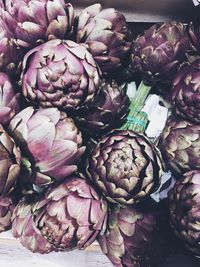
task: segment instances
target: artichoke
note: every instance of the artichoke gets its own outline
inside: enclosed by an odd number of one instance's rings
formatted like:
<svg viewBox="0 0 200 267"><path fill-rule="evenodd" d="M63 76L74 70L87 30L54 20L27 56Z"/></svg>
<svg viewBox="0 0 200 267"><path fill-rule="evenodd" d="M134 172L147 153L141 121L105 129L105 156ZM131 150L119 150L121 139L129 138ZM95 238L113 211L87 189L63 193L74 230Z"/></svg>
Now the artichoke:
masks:
<svg viewBox="0 0 200 267"><path fill-rule="evenodd" d="M167 81L173 79L174 75L178 69L180 65L185 59L185 54L189 47L189 39L187 35L185 30L185 26L180 22L175 22L171 21L163 24L159 27L156 25L154 25L147 30L144 34L137 37L133 44L132 57L132 70L137 73L142 74L144 80L148 82L153 82L158 80Z"/></svg>
<svg viewBox="0 0 200 267"><path fill-rule="evenodd" d="M11 227L11 217L13 212L14 206L13 202L11 197L1 197L0 200L0 232L6 231L10 229Z"/></svg>
<svg viewBox="0 0 200 267"><path fill-rule="evenodd" d="M104 80L101 84L101 89L99 93L91 104L85 112L81 114L77 117L77 121L82 129L84 129L88 134L96 137L105 133L112 129L117 128L121 126L125 120L128 110L129 104L130 102L125 90L121 87L117 85L116 81L107 82Z"/></svg>
<svg viewBox="0 0 200 267"><path fill-rule="evenodd" d="M127 207L117 208L110 214L109 219L108 229L104 235L99 237L98 240L102 250L116 267L139 267L154 266L150 265L151 259L154 255L150 255L150 247L153 243L155 232L157 227L156 222L156 218L155 214L151 211L146 212L130 206L125 206Z"/></svg>
<svg viewBox="0 0 200 267"><path fill-rule="evenodd" d="M1 125L0 126L0 197L8 195L14 188L15 187L20 170L21 154L19 149L16 145L12 138L7 134Z"/></svg>
<svg viewBox="0 0 200 267"><path fill-rule="evenodd" d="M81 42L87 44L89 50L94 57L101 69L104 74L110 73L116 71L120 67L124 65L129 61L132 39L131 33L127 24L124 15L112 8L106 9L102 9L101 4L95 4L90 6L85 9L77 16L76 21L76 28L75 32L76 38L76 42L80 43Z"/></svg>
<svg viewBox="0 0 200 267"><path fill-rule="evenodd" d="M20 242L27 248L33 252L46 253L50 252L51 250L60 251L68 251L77 248L82 249L90 245L104 229L107 218L107 205L105 201L101 200L92 187L83 179L78 176L72 176L60 185L50 188L43 197L31 205L24 203L21 204L15 209L13 217L13 233L14 237L19 238Z"/></svg>
<svg viewBox="0 0 200 267"><path fill-rule="evenodd" d="M172 100L173 105L175 113L179 116L194 123L196 123L200 124L200 89L199 85L200 69L200 59L199 59L195 61L191 64L192 65L187 66L180 70L181 71L177 74L173 83Z"/></svg>
<svg viewBox="0 0 200 267"><path fill-rule="evenodd" d="M16 91L11 82L11 81L8 76L4 73L1 73L0 71L0 124L4 124L2 125L9 123L9 122L15 114L19 112L20 108L19 103L19 98L20 94L18 93L16 93Z"/></svg>
<svg viewBox="0 0 200 267"><path fill-rule="evenodd" d="M18 71L19 65L19 63L24 54L24 52L22 48L17 44L17 40L14 38L13 33L8 32L6 29L1 17L0 18L0 71L8 72L9 73Z"/></svg>
<svg viewBox="0 0 200 267"><path fill-rule="evenodd" d="M60 40L56 39L48 42L29 51L25 56L23 61L22 84L22 90L23 94L28 100L34 104L37 103L42 107L55 107L73 110L87 106L88 104L92 102L99 89L100 75L98 68L92 56L82 44L77 44L68 40Z"/></svg>
<svg viewBox="0 0 200 267"><path fill-rule="evenodd" d="M52 183L54 181L59 181L65 178L77 170L77 163L86 148L82 146L82 136L72 119L68 117L65 113L59 111L55 108L51 108L38 110L34 110L33 107L28 107L16 115L11 121L9 127L9 132L22 148L23 156L23 160L22 164L27 177L29 176L30 182L37 185L44 185Z"/></svg>
<svg viewBox="0 0 200 267"><path fill-rule="evenodd" d="M200 52L200 25L198 21L197 23L191 22L189 26L189 34L191 45L192 50L195 51Z"/></svg>
<svg viewBox="0 0 200 267"><path fill-rule="evenodd" d="M184 173L181 179L177 182L175 186L172 190L169 195L169 208L171 225L174 231L179 238L183 241L185 246L191 251L200 257L200 233L199 229L200 221L199 209L200 201L200 172L196 170Z"/></svg>
<svg viewBox="0 0 200 267"><path fill-rule="evenodd" d="M117 203L128 204L133 204L150 195L159 185L160 181L160 177L162 174L162 165L157 149L148 140L144 135L132 131L124 130L115 130L100 139L94 148L88 160L87 173L89 177L105 196L109 201Z"/></svg>
<svg viewBox="0 0 200 267"><path fill-rule="evenodd" d="M8 31L14 34L15 39L17 39L17 43L21 46L31 48L43 42L53 39L62 39L69 36L71 34L74 17L74 11L72 5L64 0L5 0L5 10L2 11L2 18L5 24Z"/></svg>
<svg viewBox="0 0 200 267"><path fill-rule="evenodd" d="M160 138L159 145L161 151L164 159L171 171L178 176L184 173L193 169L200 169L200 125L195 125L187 121L183 120L179 120L172 116L168 120Z"/></svg>

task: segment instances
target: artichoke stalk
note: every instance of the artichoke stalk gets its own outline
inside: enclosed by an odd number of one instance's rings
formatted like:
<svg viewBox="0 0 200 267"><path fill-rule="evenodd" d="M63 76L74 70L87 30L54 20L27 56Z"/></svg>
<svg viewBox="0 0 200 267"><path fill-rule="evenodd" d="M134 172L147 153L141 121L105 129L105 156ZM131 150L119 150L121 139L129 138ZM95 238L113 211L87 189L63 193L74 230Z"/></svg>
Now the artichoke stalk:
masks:
<svg viewBox="0 0 200 267"><path fill-rule="evenodd" d="M56 108L51 108L36 110L32 107L28 107L16 115L11 121L8 129L10 133L22 149L23 159L22 163L23 173L25 172L26 179L30 182L36 185L47 185L52 183L55 181L60 181L76 171L78 162L85 151L85 147L82 146L82 136L72 119L68 117L66 113L58 111Z"/></svg>
<svg viewBox="0 0 200 267"><path fill-rule="evenodd" d="M85 248L91 244L96 239L98 235L104 232L107 220L107 205L105 201L101 199L95 191L86 181L83 177L77 176L72 176L61 184L51 188L37 201L35 203L29 204L23 202L18 205L15 209L12 220L13 222L13 227L12 229L14 237L19 238L21 244L33 252L44 253L48 253L52 251L68 251L76 248L81 249Z"/></svg>

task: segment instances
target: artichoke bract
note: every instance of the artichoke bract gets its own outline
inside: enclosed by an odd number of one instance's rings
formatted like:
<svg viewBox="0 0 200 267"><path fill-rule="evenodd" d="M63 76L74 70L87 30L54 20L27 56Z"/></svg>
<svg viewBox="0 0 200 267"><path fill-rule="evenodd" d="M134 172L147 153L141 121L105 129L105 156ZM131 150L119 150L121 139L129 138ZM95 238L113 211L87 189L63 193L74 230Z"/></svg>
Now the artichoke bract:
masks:
<svg viewBox="0 0 200 267"><path fill-rule="evenodd" d="M19 148L16 145L14 141L6 132L0 124L0 197L8 195L14 188L16 184L20 171L21 155Z"/></svg>
<svg viewBox="0 0 200 267"><path fill-rule="evenodd" d="M116 71L120 67L127 63L129 61L132 39L131 33L125 19L124 15L112 8L102 9L101 4L95 4L86 8L77 16L76 21L77 26L75 32L76 38L76 42L80 43L86 43L90 52L94 57L101 69L104 74Z"/></svg>
<svg viewBox="0 0 200 267"><path fill-rule="evenodd" d="M22 165L27 176L30 176L30 180L33 184L42 185L50 184L55 181L59 181L65 178L77 170L77 164L86 148L82 146L82 137L81 133L75 125L73 120L64 113L55 108L52 108L36 110L32 107L28 107L16 115L11 121L9 125L9 131L10 133L20 146L23 153L23 158Z"/></svg>
<svg viewBox="0 0 200 267"><path fill-rule="evenodd" d="M185 27L181 22L167 22L160 26L154 25L147 30L143 35L138 36L136 40L133 42L132 57L132 69L133 71L142 75L144 80L148 82L153 82L159 80L165 81L172 80L181 63L186 59L185 54L189 47L189 39L186 32Z"/></svg>
<svg viewBox="0 0 200 267"><path fill-rule="evenodd" d="M13 33L12 33L8 31L7 30L3 22L1 16L0 19L0 71L3 71L8 73L15 72L18 70L19 63L24 54L24 52L22 48L17 44L17 40L14 38ZM1 10L0 13L1 15Z"/></svg>
<svg viewBox="0 0 200 267"><path fill-rule="evenodd" d="M10 229L11 227L11 219L14 208L14 205L11 197L7 196L9 197L1 197L0 200L0 232L6 231Z"/></svg>
<svg viewBox="0 0 200 267"><path fill-rule="evenodd" d="M64 0L5 0L5 10L2 11L2 18L8 30L13 33L15 38L20 46L31 48L36 46L41 43L53 39L62 39L69 36L71 34L74 17L74 11L72 5Z"/></svg>
<svg viewBox="0 0 200 267"><path fill-rule="evenodd" d="M185 67L178 72L173 83L172 98L173 107L176 114L184 119L191 121L191 122L200 124L200 89L199 85L200 69L200 59L199 59L195 61L190 65Z"/></svg>
<svg viewBox="0 0 200 267"><path fill-rule="evenodd" d="M7 74L0 72L0 124L4 125L5 124L9 123L13 116L20 111L19 99L20 95L19 93L16 93L16 91L11 81L7 75Z"/></svg>
<svg viewBox="0 0 200 267"><path fill-rule="evenodd" d="M93 102L88 107L87 111L77 116L77 121L82 129L83 129L90 135L97 137L113 129L121 126L125 120L128 112L128 108L130 102L125 90L121 87L117 85L116 81L107 82L104 80L101 84L101 89L99 93L95 98Z"/></svg>
<svg viewBox="0 0 200 267"><path fill-rule="evenodd" d="M148 140L144 135L132 131L124 130L115 130L100 138L90 155L88 161L87 172L88 176L105 196L110 202L125 204L133 204L150 195L159 185L161 176L163 171L162 169L162 165L157 149Z"/></svg>
<svg viewBox="0 0 200 267"><path fill-rule="evenodd" d="M199 213L200 197L200 171L195 170L186 173L182 176L181 180L177 181L176 185L172 190L169 195L169 204L170 220L172 228L177 236L183 241L185 246L196 255L200 257L200 233L199 229L200 219Z"/></svg>
<svg viewBox="0 0 200 267"><path fill-rule="evenodd" d="M168 120L160 138L159 145L164 160L170 169L177 177L188 171L195 169L200 169L200 125L196 125L184 120L180 120L171 115Z"/></svg>
<svg viewBox="0 0 200 267"><path fill-rule="evenodd" d="M107 221L107 205L105 201L101 200L97 193L94 190L86 181L78 176L73 176L58 186L50 188L43 197L31 206L26 206L26 203L16 208L13 217L13 233L14 237L18 238L22 244L33 252L46 253L50 252L51 250L58 251L68 251L76 248L81 249L85 248L91 244L104 229Z"/></svg>
<svg viewBox="0 0 200 267"><path fill-rule="evenodd" d="M28 100L34 104L38 103L42 107L57 107L63 109L75 110L78 108L82 108L92 102L99 89L100 73L98 68L91 54L87 50L85 46L81 44L77 44L69 40L63 40L56 39L48 42L29 51L25 56L23 62L23 69L21 78L22 82L22 91L27 100Z"/></svg>
<svg viewBox="0 0 200 267"><path fill-rule="evenodd" d="M191 45L192 50L195 51L200 52L200 23L198 22L199 23L190 22L189 29L189 34Z"/></svg>
<svg viewBox="0 0 200 267"><path fill-rule="evenodd" d="M135 267L150 266L151 259L154 255L150 255L149 247L152 245L155 233L156 227L156 217L154 213L150 211L148 212L140 210L139 209L127 206L125 207L119 208L112 211L109 217L108 222L108 227L106 233L98 238L99 243L102 250L116 267L121 267L125 266L130 267Z"/></svg>

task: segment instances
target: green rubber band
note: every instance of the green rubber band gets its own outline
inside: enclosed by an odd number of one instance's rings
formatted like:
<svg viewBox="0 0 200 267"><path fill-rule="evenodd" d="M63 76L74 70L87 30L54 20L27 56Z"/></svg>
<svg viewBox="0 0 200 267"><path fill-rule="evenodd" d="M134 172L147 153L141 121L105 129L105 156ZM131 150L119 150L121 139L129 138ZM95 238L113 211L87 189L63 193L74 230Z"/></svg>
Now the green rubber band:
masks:
<svg viewBox="0 0 200 267"><path fill-rule="evenodd" d="M129 117L128 115L127 120L127 122L130 123L134 124L135 123L136 123L144 127L146 126L146 122L133 117Z"/></svg>

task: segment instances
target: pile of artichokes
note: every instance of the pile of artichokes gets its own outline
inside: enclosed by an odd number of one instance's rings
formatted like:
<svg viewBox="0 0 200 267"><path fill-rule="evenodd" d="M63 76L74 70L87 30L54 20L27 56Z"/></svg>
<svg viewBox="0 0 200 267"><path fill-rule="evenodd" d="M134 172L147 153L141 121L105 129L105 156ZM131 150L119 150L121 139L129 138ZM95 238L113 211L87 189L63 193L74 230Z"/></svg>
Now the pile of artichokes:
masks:
<svg viewBox="0 0 200 267"><path fill-rule="evenodd" d="M200 78L200 21L188 25L175 21L166 22L161 25L153 25L138 36L130 28L123 14L112 8L105 8L98 3L86 8L79 13L65 0L5 0L0 3L0 232L12 229L13 236L19 240L23 246L33 252L42 254L77 249L85 249L97 239L103 252L116 267L157 267L168 255L168 249L175 240L181 240L184 247L196 256L200 256ZM150 93L159 95L168 109L169 116L161 135L154 140L150 140L145 132L149 122L149 114L142 109ZM156 203L152 195L161 189L163 174L168 171L177 180L163 206L162 201ZM163 222L171 227L172 238L165 239ZM140 85L135 94L129 95L135 90L129 85L133 82Z"/></svg>

